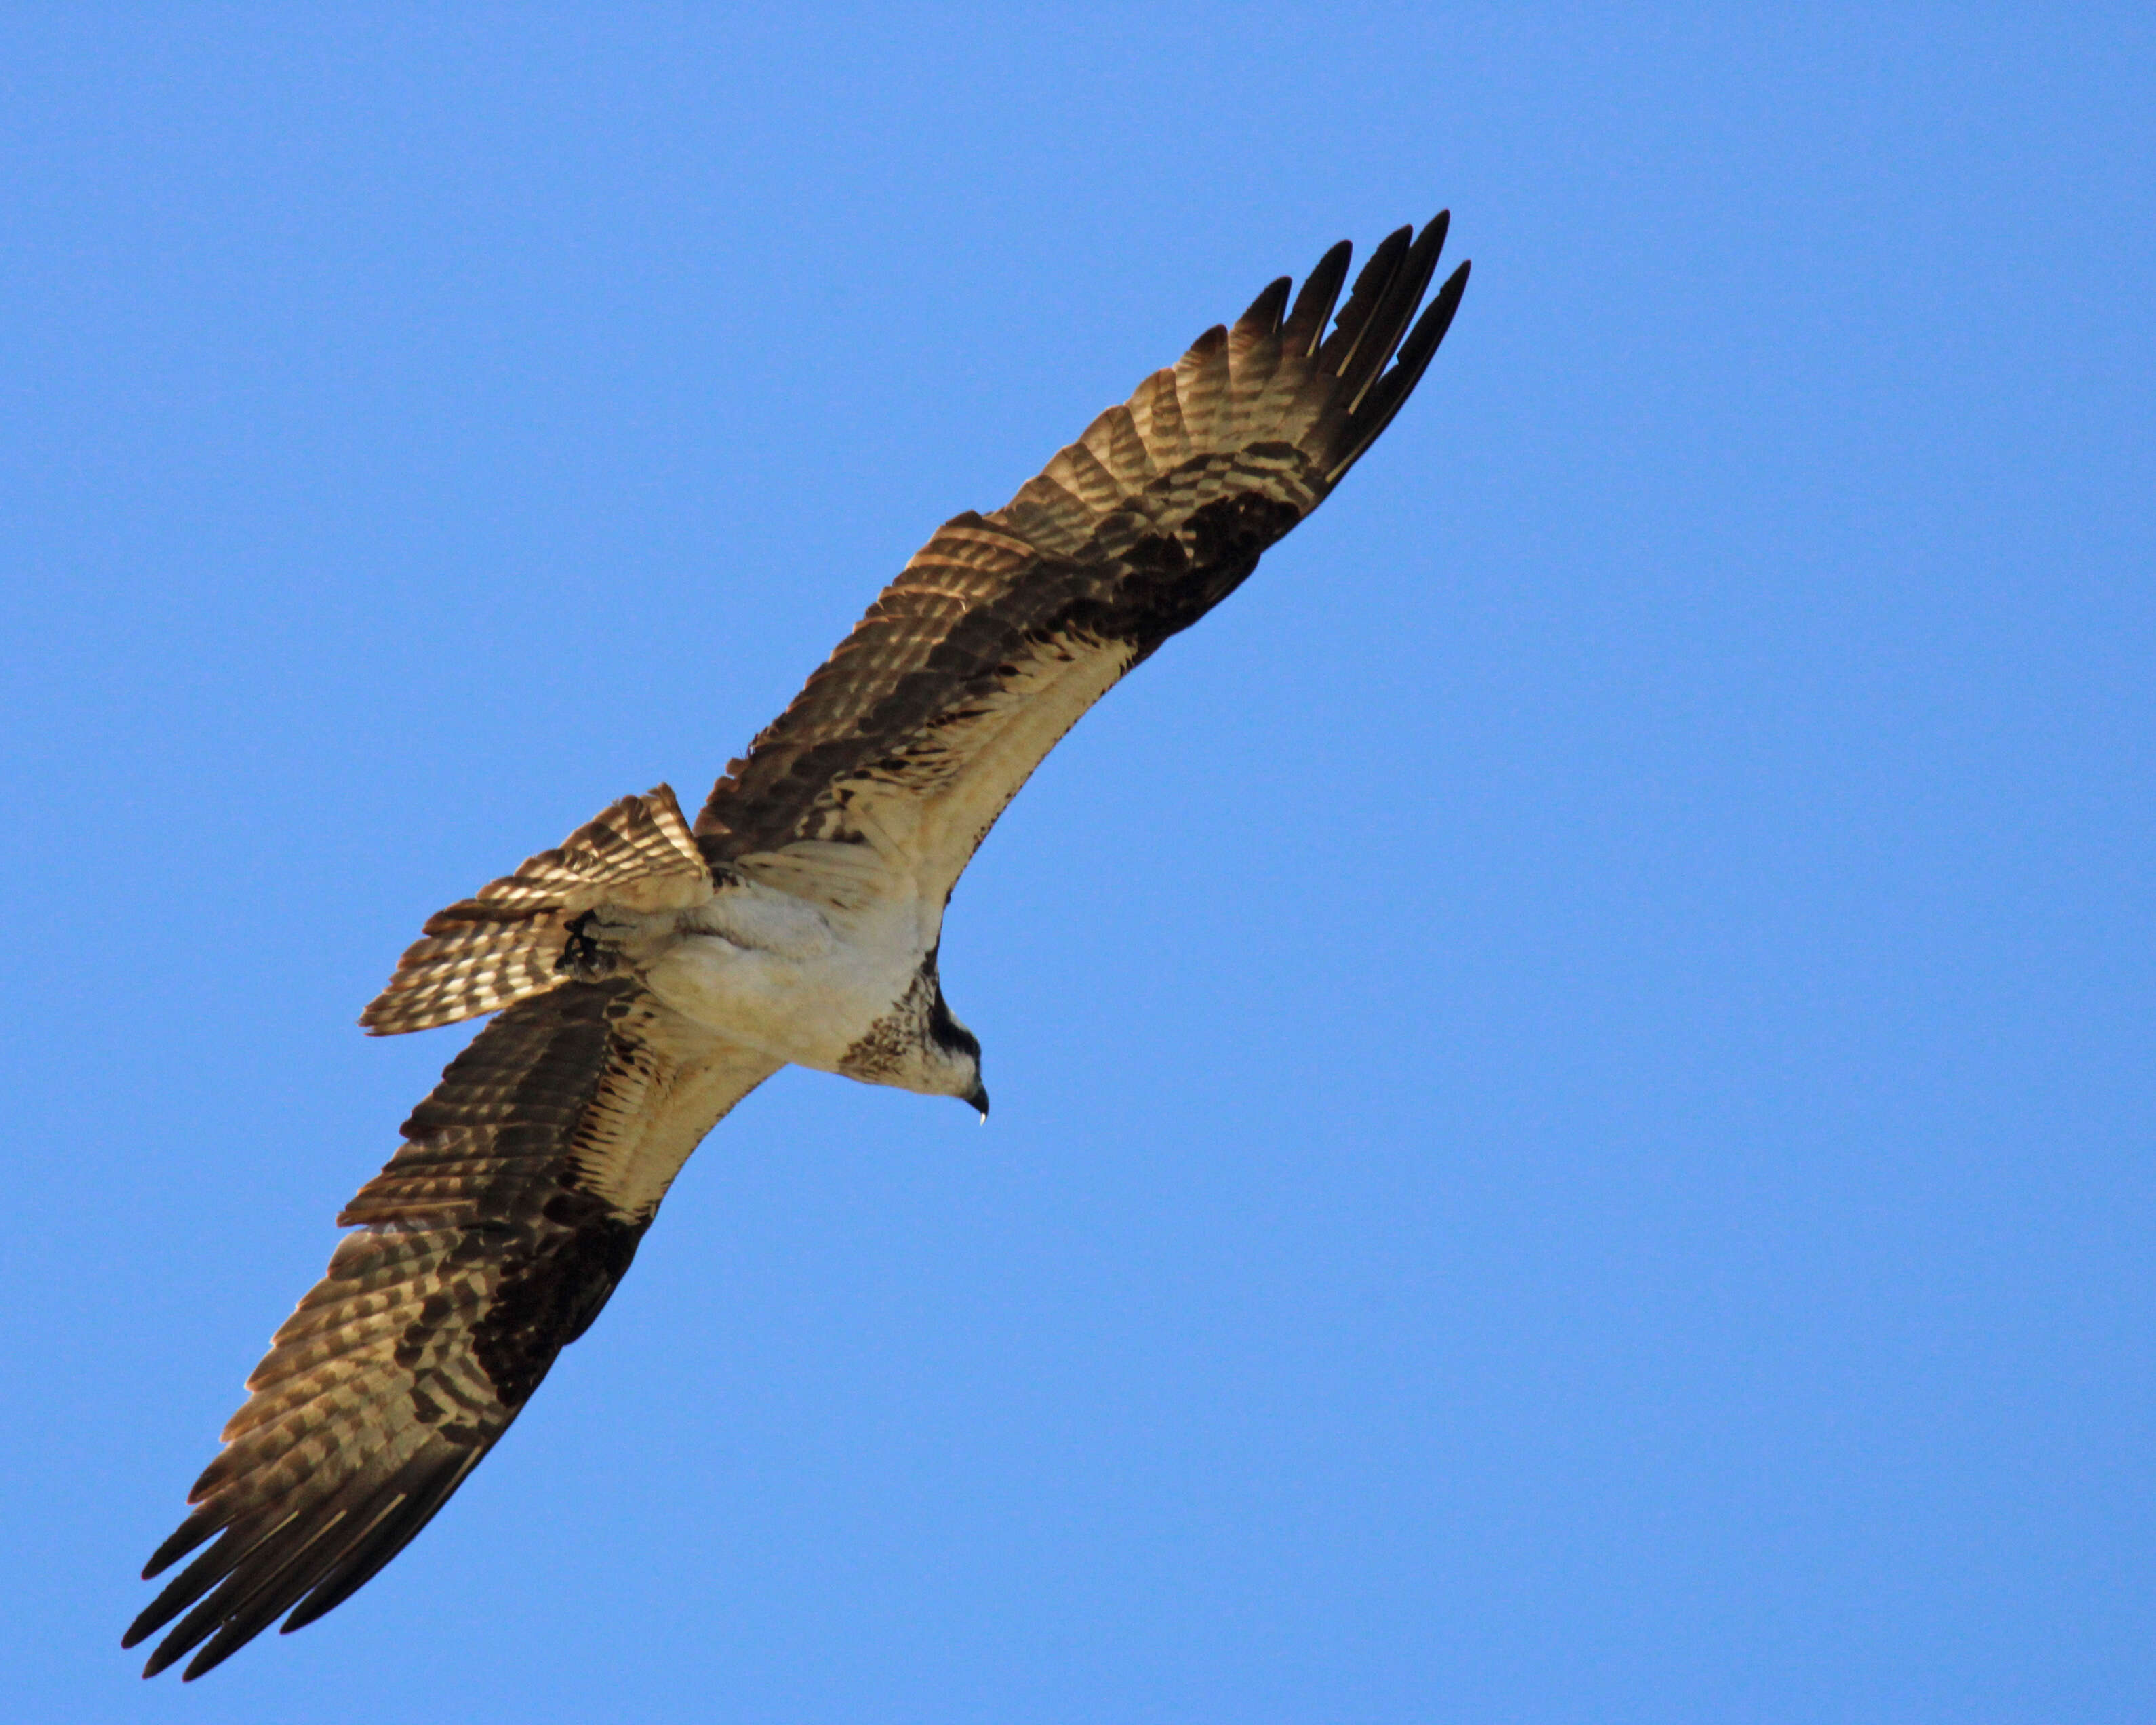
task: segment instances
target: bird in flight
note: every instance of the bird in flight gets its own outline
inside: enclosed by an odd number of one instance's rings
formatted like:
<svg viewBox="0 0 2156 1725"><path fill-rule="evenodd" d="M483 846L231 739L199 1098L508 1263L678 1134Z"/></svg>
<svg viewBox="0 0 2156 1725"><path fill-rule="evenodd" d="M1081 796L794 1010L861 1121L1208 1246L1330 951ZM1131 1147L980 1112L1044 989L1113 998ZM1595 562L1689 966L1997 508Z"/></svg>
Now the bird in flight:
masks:
<svg viewBox="0 0 2156 1725"><path fill-rule="evenodd" d="M1095 421L1000 510L953 517L916 553L784 711L721 776L692 826L668 786L619 800L563 842L431 918L361 1023L387 1035L496 1014L403 1126L403 1145L338 1216L349 1232L256 1368L180 1527L151 1557L146 1579L206 1545L126 1631L128 1647L172 1625L146 1665L152 1676L191 1653L187 1680L215 1666L283 1615L290 1633L346 1600L417 1535L516 1419L558 1355L603 1308L687 1156L739 1100L787 1063L988 1108L978 1040L947 1008L937 965L942 921L953 886L989 829L1055 743L1127 672L1235 590L1265 551L1315 509L1401 408L1445 334L1469 276L1463 262L1421 311L1448 226L1444 214L1382 240L1334 320L1351 248L1327 251L1293 299L1285 276Z"/></svg>

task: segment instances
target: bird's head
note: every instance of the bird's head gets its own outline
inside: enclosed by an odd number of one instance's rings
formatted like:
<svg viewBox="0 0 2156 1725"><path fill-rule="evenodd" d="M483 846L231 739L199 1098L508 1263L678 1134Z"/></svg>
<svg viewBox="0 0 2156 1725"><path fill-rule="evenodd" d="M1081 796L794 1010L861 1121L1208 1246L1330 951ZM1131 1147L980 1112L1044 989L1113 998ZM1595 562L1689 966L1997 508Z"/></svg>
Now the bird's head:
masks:
<svg viewBox="0 0 2156 1725"><path fill-rule="evenodd" d="M927 1049L937 1093L955 1096L975 1108L984 1123L989 1113L989 1100L981 1077L981 1048L978 1037L950 1012L938 983L927 1021Z"/></svg>

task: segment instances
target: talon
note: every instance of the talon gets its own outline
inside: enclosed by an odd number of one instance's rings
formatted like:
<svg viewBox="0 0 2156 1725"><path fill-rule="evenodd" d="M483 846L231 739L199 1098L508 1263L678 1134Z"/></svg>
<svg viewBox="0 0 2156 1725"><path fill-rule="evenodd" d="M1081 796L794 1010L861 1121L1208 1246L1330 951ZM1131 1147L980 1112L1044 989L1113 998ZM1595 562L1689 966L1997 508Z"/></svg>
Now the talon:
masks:
<svg viewBox="0 0 2156 1725"><path fill-rule="evenodd" d="M582 981L597 981L612 974L620 965L620 954L605 944L592 932L598 915L588 911L568 924L564 949L554 964L557 973Z"/></svg>

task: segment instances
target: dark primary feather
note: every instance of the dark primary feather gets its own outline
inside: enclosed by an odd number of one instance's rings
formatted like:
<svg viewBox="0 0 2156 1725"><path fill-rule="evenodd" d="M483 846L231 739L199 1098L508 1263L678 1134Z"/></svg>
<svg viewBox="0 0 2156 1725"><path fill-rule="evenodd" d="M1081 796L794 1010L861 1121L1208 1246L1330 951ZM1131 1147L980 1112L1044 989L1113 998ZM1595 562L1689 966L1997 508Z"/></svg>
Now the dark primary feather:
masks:
<svg viewBox="0 0 2156 1725"><path fill-rule="evenodd" d="M1209 330L1175 367L1149 377L1126 404L1108 410L1000 511L954 517L918 552L782 715L716 783L696 825L705 855L721 863L805 839L859 840L858 798L970 795L982 811L958 822L947 855L921 860L925 877L947 890L988 825L1061 732L1051 726L1019 747L992 748L1021 711L1050 647L1075 663L1095 653L1115 656L1116 675L1209 610L1249 575L1260 554L1312 511L1396 413L1443 336L1466 283L1464 263L1415 322L1448 223L1442 213L1417 237L1405 227L1386 238L1363 268L1330 335L1324 331L1349 264L1345 242L1324 254L1286 314L1287 279L1269 285L1231 330ZM997 777L987 786L962 783L976 761Z"/></svg>
<svg viewBox="0 0 2156 1725"><path fill-rule="evenodd" d="M249 1380L249 1397L225 1430L225 1449L192 1488L193 1512L150 1560L146 1578L214 1540L132 1624L122 1644L132 1646L179 1618L145 1669L151 1676L199 1647L185 1675L200 1676L291 1608L289 1631L346 1599L417 1534L512 1422L562 1348L589 1327L629 1267L656 1202L624 1210L599 1190L608 1154L666 1126L685 1156L735 1096L770 1070L768 1063L700 1092L654 1045L660 1010L633 981L566 985L506 1009L457 1057L403 1128L407 1143L338 1218L354 1226ZM688 1099L685 1117L666 1099L680 1086Z"/></svg>

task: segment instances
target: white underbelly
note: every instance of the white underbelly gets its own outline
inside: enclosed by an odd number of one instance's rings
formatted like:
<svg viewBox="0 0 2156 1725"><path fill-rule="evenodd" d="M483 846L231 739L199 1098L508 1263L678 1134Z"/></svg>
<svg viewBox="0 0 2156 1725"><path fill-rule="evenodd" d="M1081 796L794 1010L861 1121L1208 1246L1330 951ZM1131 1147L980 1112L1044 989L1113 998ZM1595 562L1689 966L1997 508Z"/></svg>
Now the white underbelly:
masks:
<svg viewBox="0 0 2156 1725"><path fill-rule="evenodd" d="M815 1069L836 1071L843 1057L911 988L923 954L898 947L864 947L834 942L823 952L783 953L740 945L717 935L688 933L645 968L645 982L660 1000L697 1024L779 1060Z"/></svg>

